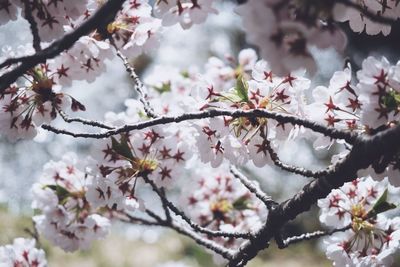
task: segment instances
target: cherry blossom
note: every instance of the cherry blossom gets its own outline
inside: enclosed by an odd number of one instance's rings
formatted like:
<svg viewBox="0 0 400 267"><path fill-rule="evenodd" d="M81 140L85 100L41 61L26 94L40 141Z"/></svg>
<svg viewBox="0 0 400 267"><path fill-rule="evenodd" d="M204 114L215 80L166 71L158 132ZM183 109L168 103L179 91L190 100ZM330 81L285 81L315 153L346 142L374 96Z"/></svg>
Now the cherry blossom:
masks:
<svg viewBox="0 0 400 267"><path fill-rule="evenodd" d="M41 249L36 248L35 245L36 243L34 239L17 238L13 240L13 244L2 246L0 246L0 265L4 267L13 267L17 266L26 267L47 267L47 262L45 258L45 252Z"/></svg>
<svg viewBox="0 0 400 267"><path fill-rule="evenodd" d="M110 227L110 223L108 219L98 214L94 213L94 209L85 197L87 189L87 181L90 177L85 169L85 162L78 162L76 154L66 154L60 162L49 162L44 167L43 173L38 183L33 185L32 191L34 200L31 206L42 211L42 215L37 215L33 217L38 232L48 239L55 245L60 247L66 251L74 251L78 249L87 249L93 240L104 238L108 233Z"/></svg>
<svg viewBox="0 0 400 267"><path fill-rule="evenodd" d="M392 122L398 122L399 118L399 97L400 87L398 73L396 73L398 66L392 66L386 58L382 57L380 60L373 57L369 57L363 61L361 70L356 73L359 80L358 88L358 92L360 96L360 101L363 106L361 116L361 121L370 128L376 128L390 124Z"/></svg>
<svg viewBox="0 0 400 267"><path fill-rule="evenodd" d="M222 230L230 232L250 232L255 231L261 227L261 219L267 217L268 213L265 207L261 201L247 191L227 170L226 164L219 169L217 174L205 171L196 174L186 186L189 188L196 188L196 190L190 190L184 191L182 202L182 206L187 211L189 216L202 226L217 230ZM236 246L240 244L232 239L220 238L216 238L217 241L229 246Z"/></svg>
<svg viewBox="0 0 400 267"><path fill-rule="evenodd" d="M374 22L373 15L395 20L400 16L399 1L350 0L347 6L331 2L262 0L247 0L235 9L241 17L247 41L259 49L244 48L237 55L211 56L202 67L192 66L182 70L172 66L154 66L142 81L131 63L142 53L151 53L159 46L164 28L178 24L184 29L203 23L210 14L217 14L218 0L128 0L117 7L115 16L87 30L80 28L107 2L94 0L81 1L51 0L35 1L6 0L0 2L0 25L4 24L20 16L29 22L34 42L16 48L2 47L0 75L5 78L32 61L0 94L0 133L10 140L31 139L36 135L38 127L60 134L92 138L90 156L82 158L68 152L60 160L47 162L37 183L31 187L32 207L38 211L33 218L37 232L55 245L69 252L89 248L92 242L106 237L111 227L110 219L119 219L125 222L168 227L188 236L229 261L229 266L243 265L271 240L261 240L270 226L280 248L302 239L297 237L280 240L281 227L299 214L297 207L308 207L316 202L316 196L328 196L318 201L321 223L336 230L325 233L326 256L337 266L390 266L400 244L400 219L389 212L396 208L398 190L391 185L400 186L400 155L397 150L379 154L379 160L354 163L358 168L347 172L348 159L360 152L370 153L366 140L383 142L381 137L400 126L400 60L395 66L385 58L367 57L354 77L350 64L332 75L328 84L318 84L308 78L317 71L316 51L333 48L340 53L345 51L348 39L336 23L349 21L351 30L372 35L391 33L391 24ZM75 81L94 82L116 56L122 60L137 95L136 99L124 99L125 109L117 112L108 111L101 122L83 118L69 119L65 111L86 111L85 105L65 91ZM228 164L249 168L275 165L291 173L316 178L285 203L276 203L252 180L228 170ZM315 150L326 150L332 165L327 170L315 171L281 162L277 155L282 144L300 139L313 143ZM35 248L35 240L16 238L13 244L0 247L0 266L47 266L43 250ZM66 125L72 121L96 128L85 133L70 131ZM53 48L72 36L77 37L74 43L56 53L48 52L45 47ZM343 173L362 177L338 187L347 177L337 177ZM157 199L159 208L145 196L150 186ZM64 128L52 126L59 114L64 120ZM179 204L175 204L166 197L180 192ZM165 212L160 216L156 215L157 207ZM313 234L304 234L305 239L313 238Z"/></svg>
<svg viewBox="0 0 400 267"><path fill-rule="evenodd" d="M349 229L344 232L338 233L325 240L327 247L326 253L328 258L334 261L334 265L342 266L387 266L391 264L393 260L392 254L396 252L398 248L400 239L399 218L389 219L382 212L395 208L396 206L389 202L391 197L388 194L387 186L382 182L378 182L374 181L370 178L363 178L347 183L339 189L335 189L329 194L327 198L318 201L318 205L321 209L320 221L329 226L339 228L349 226Z"/></svg>
<svg viewBox="0 0 400 267"><path fill-rule="evenodd" d="M0 96L0 117L2 133L10 140L16 140L22 138L33 138L36 134L36 127L55 119L60 111L64 110L69 106L72 111L85 110L85 106L71 96L60 92L60 86L55 83L56 77L60 76L63 70L50 68L48 64L43 64L34 68L27 73L24 78L26 80L25 85L20 85L15 83L9 86Z"/></svg>

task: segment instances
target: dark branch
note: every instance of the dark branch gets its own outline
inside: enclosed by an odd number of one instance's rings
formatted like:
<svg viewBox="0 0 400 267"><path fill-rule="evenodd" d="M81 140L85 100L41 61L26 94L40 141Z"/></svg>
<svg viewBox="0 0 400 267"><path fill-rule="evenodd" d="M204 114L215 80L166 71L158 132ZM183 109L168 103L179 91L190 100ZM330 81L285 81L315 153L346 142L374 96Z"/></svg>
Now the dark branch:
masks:
<svg viewBox="0 0 400 267"><path fill-rule="evenodd" d="M154 212L146 208L145 212L152 218L156 221L156 225L170 228L181 234L186 236L190 238L200 245L220 255L226 259L230 261L233 257L233 251L227 249L222 246L199 235L195 232L183 226L177 222L173 220L167 221L169 220L164 220Z"/></svg>
<svg viewBox="0 0 400 267"><path fill-rule="evenodd" d="M283 246L279 246L280 250L281 249L288 247L289 245L298 243L305 240L309 240L326 236L329 236L335 233L339 232L343 232L347 230L351 229L351 225L345 227L336 229L329 231L317 231L310 233L306 233L298 236L294 236L287 238L283 241Z"/></svg>
<svg viewBox="0 0 400 267"><path fill-rule="evenodd" d="M314 171L308 170L304 168L294 166L283 163L279 158L279 157L272 147L271 144L269 140L265 139L267 143L267 149L271 159L275 165L282 169L291 173L297 174L301 175L305 177L317 178L325 176L331 171L333 171L331 169L319 171Z"/></svg>
<svg viewBox="0 0 400 267"><path fill-rule="evenodd" d="M231 173L251 192L265 204L268 209L271 209L277 205L278 203L275 202L271 197L267 195L258 187L244 175L234 166L231 166L230 169Z"/></svg>
<svg viewBox="0 0 400 267"><path fill-rule="evenodd" d="M342 139L351 144L357 140L357 135L350 132L343 131L330 127L325 126L293 115L277 113L262 109L244 110L233 110L213 109L199 112L186 113L178 116L163 116L143 122L139 122L135 124L130 124L102 133L75 133L62 129L58 129L49 125L43 125L42 127L47 130L59 134L69 135L74 137L93 138L98 139L105 138L126 132L148 128L153 126L199 119L227 116L235 118L244 117L253 118L260 117L272 119L277 121L281 124L289 123L295 125L299 125L335 139Z"/></svg>
<svg viewBox="0 0 400 267"><path fill-rule="evenodd" d="M114 127L107 125L102 122L91 120L89 120L82 118L79 117L71 118L63 111L59 109L57 109L58 112L64 121L68 123L77 122L94 127L96 127L109 130L114 129Z"/></svg>
<svg viewBox="0 0 400 267"><path fill-rule="evenodd" d="M33 40L33 47L35 50L37 52L42 50L41 47L40 43L41 43L40 35L39 35L37 22L35 20L32 14L32 11L33 9L29 1L30 0L23 0L25 11L25 17L27 21L28 21L30 25L30 29L32 34Z"/></svg>
<svg viewBox="0 0 400 267"><path fill-rule="evenodd" d="M220 255L229 261L233 259L233 253L231 250L202 237L195 232L188 229L175 222L173 222L168 226L173 229L179 233L188 237L192 239L197 243L202 246Z"/></svg>
<svg viewBox="0 0 400 267"><path fill-rule="evenodd" d="M109 0L93 15L73 31L64 35L63 37L53 42L51 45L31 56L21 57L20 65L0 77L0 94L8 87L27 71L32 68L41 63L43 63L48 59L56 57L62 52L72 47L79 38L98 28L104 28L108 23L112 21L124 2L126 0Z"/></svg>
<svg viewBox="0 0 400 267"><path fill-rule="evenodd" d="M167 206L169 209L177 215L181 217L186 223L196 231L207 235L213 237L239 238L243 238L247 239L251 237L251 233L236 233L232 232L216 231L205 228L195 223L181 211L171 202L168 200L162 192L153 181L145 176L142 176L145 182L150 185L155 193L159 196L163 203L163 205Z"/></svg>
<svg viewBox="0 0 400 267"><path fill-rule="evenodd" d="M145 86L140 79L136 73L134 69L129 63L128 59L122 54L118 48L114 45L115 48L117 52L118 57L122 60L126 70L128 73L130 77L134 82L135 86L134 87L137 92L138 92L140 101L143 105L143 107L148 117L153 118L159 117L158 116L153 109L147 99L147 90Z"/></svg>
<svg viewBox="0 0 400 267"><path fill-rule="evenodd" d="M312 205L316 203L318 199L324 198L334 189L338 188L344 184L357 178L357 171L368 168L374 161L386 154L393 154L400 151L400 144L398 141L400 138L400 126L395 127L379 133L372 137L361 138L356 142L348 155L339 163L335 167L333 171L325 176L313 181L305 186L300 192L290 199L282 203L274 209L270 211L267 221L261 230L256 234L255 238L250 240L243 244L239 251L235 255L233 259L229 264L230 267L244 266L248 261L256 256L259 251L267 247L270 239L289 221L294 219L300 214L309 210Z"/></svg>
<svg viewBox="0 0 400 267"><path fill-rule="evenodd" d="M160 226L160 223L157 221L152 221L142 218L130 215L131 214L125 213L120 213L120 217L118 217L119 220L128 223L132 223L141 225L152 226Z"/></svg>

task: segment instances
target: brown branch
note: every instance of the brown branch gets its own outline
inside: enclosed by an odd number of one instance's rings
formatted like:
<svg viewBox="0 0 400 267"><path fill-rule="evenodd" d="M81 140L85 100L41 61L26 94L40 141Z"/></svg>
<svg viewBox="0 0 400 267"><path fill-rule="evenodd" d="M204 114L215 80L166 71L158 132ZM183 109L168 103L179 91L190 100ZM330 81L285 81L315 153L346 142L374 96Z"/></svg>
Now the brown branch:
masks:
<svg viewBox="0 0 400 267"><path fill-rule="evenodd" d="M180 210L172 203L166 197L153 181L144 175L142 177L146 183L150 185L155 193L159 196L165 206L169 208L173 212L180 217L191 227L196 231L207 235L213 237L239 238L247 239L251 237L251 233L242 233L232 232L216 231L212 230L202 227L194 222Z"/></svg>
<svg viewBox="0 0 400 267"><path fill-rule="evenodd" d="M269 212L268 218L265 224L255 237L242 245L229 264L230 267L244 266L246 263L257 255L259 251L267 247L270 239L289 221L294 219L300 214L309 210L312 205L316 203L318 199L324 198L334 189L338 188L344 184L357 178L357 172L362 169L366 169L373 162L386 154L393 154L400 151L400 126L395 127L379 133L371 137L360 138L354 145L349 154L339 163L335 167L333 171L325 176L313 181L305 186L300 192L290 199L282 203L274 209Z"/></svg>
<svg viewBox="0 0 400 267"><path fill-rule="evenodd" d="M264 203L269 210L276 206L278 203L275 202L271 197L267 195L258 187L244 175L238 170L235 166L231 165L230 170L234 177L238 179L243 185L259 199Z"/></svg>
<svg viewBox="0 0 400 267"><path fill-rule="evenodd" d="M19 65L12 70L4 74L0 78L0 94L28 70L41 63L43 63L48 59L56 57L62 52L72 47L79 38L98 28L104 28L108 23L112 21L124 2L126 0L109 0L93 15L73 31L64 35L63 37L55 41L49 46L31 56L21 57L20 65Z"/></svg>
<svg viewBox="0 0 400 267"><path fill-rule="evenodd" d="M25 17L27 21L28 21L30 25L30 29L32 34L33 40L32 45L36 52L43 50L41 48L40 42L41 43L40 35L39 35L37 22L35 20L32 14L33 7L32 6L29 1L30 0L23 0L25 11Z"/></svg>
<svg viewBox="0 0 400 267"><path fill-rule="evenodd" d="M344 5L350 8L352 8L358 11L363 14L363 15L369 19L374 22L383 24L392 25L396 23L398 19L395 19L388 17L383 16L371 11L355 2L348 0L328 0L334 3L339 3Z"/></svg>
<svg viewBox="0 0 400 267"><path fill-rule="evenodd" d="M179 233L186 236L190 238L200 245L220 255L229 261L233 259L233 255L234 255L233 251L202 237L195 232L188 229L175 222L170 222L172 223L168 226L173 229Z"/></svg>
<svg viewBox="0 0 400 267"><path fill-rule="evenodd" d="M57 111L65 122L69 123L76 122L82 123L82 124L94 127L98 127L100 128L110 130L115 128L102 122L91 120L86 119L78 117L76 117L72 118L63 111L62 110L57 108Z"/></svg>
<svg viewBox="0 0 400 267"><path fill-rule="evenodd" d="M304 177L317 178L325 176L330 172L333 170L331 168L326 170L318 171L313 171L300 167L293 166L282 162L277 154L272 147L270 141L265 138L266 143L267 141L267 145L266 147L270 156L271 159L275 165L283 170L287 171L291 173L298 174L304 176Z"/></svg>
<svg viewBox="0 0 400 267"><path fill-rule="evenodd" d="M129 131L143 129L154 126L172 123L177 123L185 121L226 116L234 118L244 117L253 118L259 117L272 119L277 121L281 124L285 124L287 123L295 125L299 125L335 139L343 139L348 143L353 144L357 139L357 135L350 132L343 131L330 127L325 126L309 120L297 117L293 115L277 113L262 109L244 110L234 110L213 109L197 112L187 113L177 116L162 116L146 121L133 124L128 124L118 128L101 133L74 133L64 129L58 129L49 125L44 125L41 127L54 133L68 135L74 137L93 138L98 139L105 138Z"/></svg>
<svg viewBox="0 0 400 267"><path fill-rule="evenodd" d="M173 220L165 220L152 211L146 208L146 213L156 221L156 225L170 228L181 234L186 236L190 238L200 245L220 255L226 259L231 260L233 256L233 250L227 249L222 246L199 235L195 232L181 225L177 222Z"/></svg>
<svg viewBox="0 0 400 267"><path fill-rule="evenodd" d="M153 221L147 220L147 219L134 216L131 215L127 213L120 213L118 214L122 216L117 218L123 222L149 226L161 226L159 222L157 220Z"/></svg>
<svg viewBox="0 0 400 267"><path fill-rule="evenodd" d="M166 221L170 221L172 220L170 212L168 205L165 200L167 199L166 196L165 189L163 188L161 188L159 192L160 192L161 196L160 196L162 204L163 209L164 209L166 220Z"/></svg>
<svg viewBox="0 0 400 267"><path fill-rule="evenodd" d="M139 99L143 106L146 113L148 117L153 118L159 117L158 116L153 109L147 99L147 89L138 76L135 71L135 70L130 64L126 56L124 56L121 52L116 46L112 40L112 43L117 52L116 52L118 57L122 60L126 70L128 73L130 77L134 82L135 86L134 87L136 91L137 91L139 95Z"/></svg>
<svg viewBox="0 0 400 267"><path fill-rule="evenodd" d="M285 248L292 244L295 244L301 242L305 240L309 240L319 238L321 237L333 235L334 233L347 231L347 230L351 229L351 224L347 226L342 228L335 229L328 231L316 231L311 233L307 233L297 236L292 236L283 240L283 246L279 246L280 250L281 249Z"/></svg>

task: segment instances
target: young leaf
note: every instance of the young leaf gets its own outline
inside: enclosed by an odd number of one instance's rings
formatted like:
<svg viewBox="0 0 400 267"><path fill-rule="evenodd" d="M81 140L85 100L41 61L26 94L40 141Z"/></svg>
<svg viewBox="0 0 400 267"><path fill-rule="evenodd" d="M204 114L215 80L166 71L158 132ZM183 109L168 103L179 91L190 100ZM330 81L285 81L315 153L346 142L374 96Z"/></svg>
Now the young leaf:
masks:
<svg viewBox="0 0 400 267"><path fill-rule="evenodd" d="M248 96L248 85L246 81L244 79L242 75L238 76L236 83L236 92L237 94L240 98L242 102L247 102L249 101Z"/></svg>
<svg viewBox="0 0 400 267"><path fill-rule="evenodd" d="M248 205L249 205L249 201L247 196L245 195L240 197L233 203L233 207L237 210L244 210L249 208Z"/></svg>
<svg viewBox="0 0 400 267"><path fill-rule="evenodd" d="M130 148L127 141L127 138L124 134L123 136L122 134L121 139L119 143L114 137L111 137L112 141L112 148L115 152L124 157L132 160L134 157Z"/></svg>
<svg viewBox="0 0 400 267"><path fill-rule="evenodd" d="M70 194L64 187L57 185L46 185L45 187L52 189L56 194L60 202L64 202L62 201L67 198Z"/></svg>
<svg viewBox="0 0 400 267"><path fill-rule="evenodd" d="M374 216L380 213L396 208L396 205L392 203L387 202L388 189L387 191L387 188L377 201L372 208L368 213L368 216Z"/></svg>

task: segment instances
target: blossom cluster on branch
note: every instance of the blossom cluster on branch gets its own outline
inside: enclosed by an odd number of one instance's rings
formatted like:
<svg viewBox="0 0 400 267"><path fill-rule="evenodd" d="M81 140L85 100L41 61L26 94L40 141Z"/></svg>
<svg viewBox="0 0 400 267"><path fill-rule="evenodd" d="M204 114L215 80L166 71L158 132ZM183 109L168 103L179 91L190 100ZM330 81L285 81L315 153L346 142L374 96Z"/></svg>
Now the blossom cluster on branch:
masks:
<svg viewBox="0 0 400 267"><path fill-rule="evenodd" d="M354 1L350 0L326 1L249 0L235 9L242 19L248 41L258 46L260 52L249 48L241 50L237 56L210 57L203 68L176 69L170 66L158 66L142 81L128 59L151 51L160 46L163 28L178 24L184 29L203 23L209 14L218 14L217 0L159 0L153 4L146 0L75 1L8 0L0 2L0 23L4 24L21 16L29 22L33 41L15 50L5 46L0 57L0 135L11 141L34 138L38 131L47 130L58 134L90 138L92 145L91 153L85 159L72 153L45 165L39 181L32 186L32 207L40 213L32 217L38 234L68 252L89 248L92 242L107 237L113 220L142 225L168 227L188 237L226 260L229 266L243 266L274 239L281 248L300 241L326 236L326 254L336 265L357 266L389 266L400 244L400 217L386 215L396 208L398 191L394 186L400 186L400 123L400 61L391 64L385 57L367 57L356 72L350 64L333 74L328 85L315 86L310 80L317 67L311 49L333 47L342 53L346 46L346 36L337 22L349 21L350 28L357 32L388 35L392 26L400 16L399 0ZM68 116L69 112L86 111L85 104L65 91L76 80L92 82L105 71L107 61L115 57L121 60L137 93L137 99L125 99L126 109L121 113L107 112L102 121ZM260 168L272 164L284 171L313 179L296 196L278 204L254 181L235 168L246 164ZM311 141L315 150L331 150L331 165L317 171L289 164L280 159L279 150L288 141ZM15 239L14 244L0 247L0 262L7 266L45 266L44 252L36 247L33 240ZM280 235L283 225L317 203L321 212L320 221L334 230L305 234L285 239ZM72 121L93 127L97 132L72 132L67 127ZM51 124L58 118L64 120L66 128L56 128ZM154 209L154 195L159 201L158 209ZM177 191L181 194L178 201L172 197Z"/></svg>

